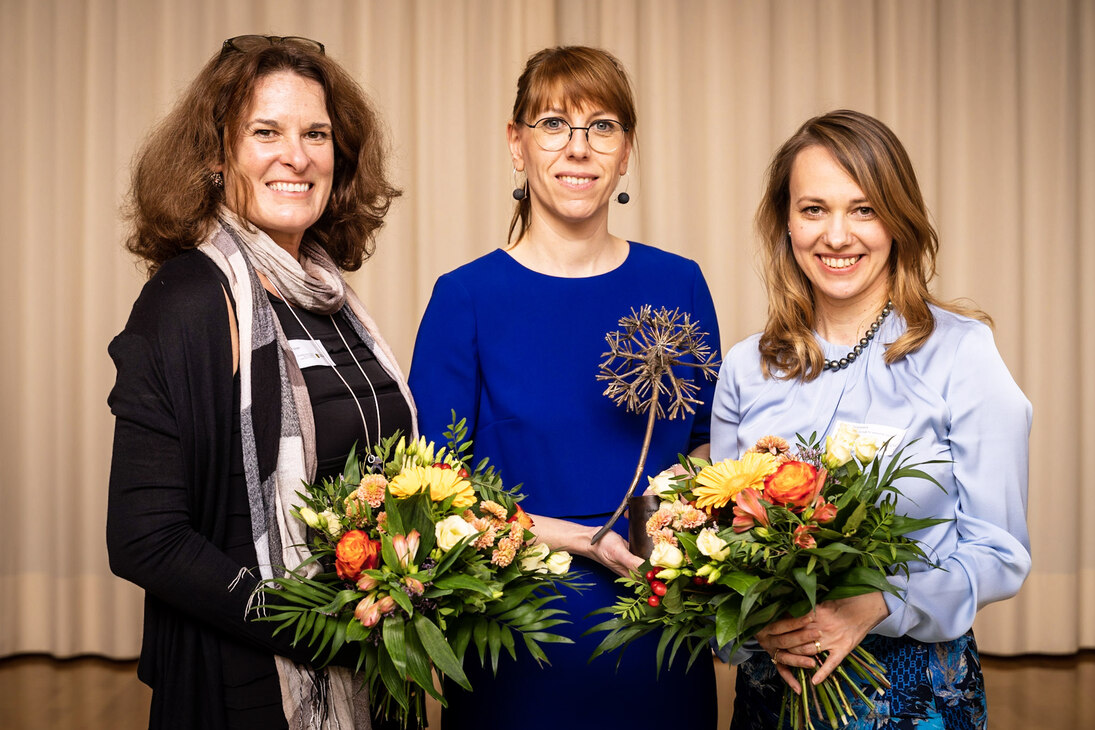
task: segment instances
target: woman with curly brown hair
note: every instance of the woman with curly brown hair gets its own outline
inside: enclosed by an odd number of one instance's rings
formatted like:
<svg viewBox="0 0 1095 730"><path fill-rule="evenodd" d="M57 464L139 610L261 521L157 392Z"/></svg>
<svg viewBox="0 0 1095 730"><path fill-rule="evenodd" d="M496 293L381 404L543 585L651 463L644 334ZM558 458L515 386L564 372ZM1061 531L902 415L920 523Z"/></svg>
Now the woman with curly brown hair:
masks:
<svg viewBox="0 0 1095 730"><path fill-rule="evenodd" d="M316 41L294 37L241 36L226 41L146 142L135 162L129 212L132 229L126 246L145 261L151 274L124 329L109 346L118 374L109 402L116 419L107 530L111 569L146 590L144 638L138 676L153 688L150 726L196 728L368 728L368 701L349 669L310 666L311 652L271 633L273 624L248 621L249 601L258 583L306 560L304 527L288 513L301 483L337 474L353 444L363 448L396 431L416 433L415 411L404 378L364 307L339 271L357 269L369 255L390 203L399 193L388 180L381 122L359 87Z"/></svg>

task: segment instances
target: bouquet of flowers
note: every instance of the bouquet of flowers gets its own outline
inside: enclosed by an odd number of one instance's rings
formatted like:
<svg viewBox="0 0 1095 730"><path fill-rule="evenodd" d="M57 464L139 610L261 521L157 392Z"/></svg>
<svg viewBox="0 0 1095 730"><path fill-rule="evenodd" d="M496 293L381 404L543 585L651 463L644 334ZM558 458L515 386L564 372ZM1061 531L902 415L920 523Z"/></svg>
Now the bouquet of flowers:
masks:
<svg viewBox="0 0 1095 730"><path fill-rule="evenodd" d="M434 671L465 689L472 689L461 665L469 646L474 644L481 662L489 658L496 672L502 649L514 657L518 638L538 661L547 661L540 643L570 642L549 630L564 622L562 610L554 607L560 584L574 585L569 555L533 541L531 518L517 505L522 496L516 489L506 490L486 458L469 471L465 420L446 431L447 447L396 436L381 442L364 460L351 453L339 478L305 486L293 515L312 528L311 557L298 568L259 587L267 598L256 620L273 621L315 650L315 661L325 664L349 646L369 686L373 709L405 726L425 725L425 693L445 702L432 677Z"/></svg>
<svg viewBox="0 0 1095 730"><path fill-rule="evenodd" d="M886 576L906 570L911 561L928 560L921 546L906 535L946 520L913 518L896 514L897 479L916 478L937 482L919 467L931 462L911 463L900 449L888 460L877 457L883 445L845 426L826 438L824 451L813 436L801 441L794 453L783 438L765 437L739 459L712 464L681 458L687 474L654 481L663 503L645 525L655 545L643 577L619 579L634 590L634 595L602 610L615 616L596 628L608 632L594 656L623 647L649 631L662 630L656 661L672 661L684 646L693 662L708 646L710 639L734 652L766 625L784 615L803 616L821 602L877 591L896 592ZM859 646L816 688L808 683L809 670L795 669L804 691L799 696L786 688L781 718L788 717L793 728L814 728L814 716L835 728L855 717L849 698L856 697L873 707L868 695L888 688L883 667Z"/></svg>

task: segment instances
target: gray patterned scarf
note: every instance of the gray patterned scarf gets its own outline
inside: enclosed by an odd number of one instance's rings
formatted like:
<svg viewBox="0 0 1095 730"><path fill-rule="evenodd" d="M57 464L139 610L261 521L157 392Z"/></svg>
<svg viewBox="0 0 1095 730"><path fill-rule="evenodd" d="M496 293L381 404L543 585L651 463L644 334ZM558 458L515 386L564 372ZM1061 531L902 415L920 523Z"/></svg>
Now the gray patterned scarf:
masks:
<svg viewBox="0 0 1095 730"><path fill-rule="evenodd" d="M311 407L304 379L256 272L261 271L292 305L322 314L336 314L348 322L397 384L410 407L415 431L417 426L412 398L392 353L380 337L375 324L324 248L307 241L302 246L300 263L263 233L242 221L230 211L222 207L219 223L198 248L215 262L228 279L235 304L239 338L240 414L243 455L253 538L262 579L282 574L282 566L295 567L308 558L306 526L291 516L290 507L301 504L296 494L302 480L312 481L316 470L315 433ZM306 730L358 730L370 728L367 692L347 668L314 669L279 656L276 660L284 709L290 728ZM313 565L309 574L316 574L320 567Z"/></svg>

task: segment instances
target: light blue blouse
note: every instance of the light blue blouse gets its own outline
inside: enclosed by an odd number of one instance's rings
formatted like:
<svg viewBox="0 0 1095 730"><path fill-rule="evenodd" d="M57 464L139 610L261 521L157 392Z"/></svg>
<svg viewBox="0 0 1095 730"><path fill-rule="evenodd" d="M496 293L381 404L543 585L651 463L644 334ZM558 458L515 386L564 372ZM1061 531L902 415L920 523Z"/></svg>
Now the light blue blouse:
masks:
<svg viewBox="0 0 1095 730"><path fill-rule="evenodd" d="M898 502L898 514L952 518L947 522L913 534L942 569L932 569L925 563L910 565L910 577L890 577L902 597L884 595L890 614L871 632L889 637L908 636L926 643L953 640L971 628L977 610L988 603L1011 597L1019 590L1032 565L1026 521L1030 403L1013 380L995 346L990 329L983 323L933 307L937 328L922 348L889 366L883 361L884 347L905 331L905 321L895 313L889 316L864 354L843 371L826 372L809 383L762 377L757 334L735 345L724 360L716 390L712 423L712 459L736 458L763 436L773 434L796 444L796 434L825 436L843 422L894 429L894 446L908 446L905 453L917 461L943 459L946 463L925 466L946 491L922 479L904 479L896 485L905 494ZM850 348L819 340L827 359L841 358Z"/></svg>

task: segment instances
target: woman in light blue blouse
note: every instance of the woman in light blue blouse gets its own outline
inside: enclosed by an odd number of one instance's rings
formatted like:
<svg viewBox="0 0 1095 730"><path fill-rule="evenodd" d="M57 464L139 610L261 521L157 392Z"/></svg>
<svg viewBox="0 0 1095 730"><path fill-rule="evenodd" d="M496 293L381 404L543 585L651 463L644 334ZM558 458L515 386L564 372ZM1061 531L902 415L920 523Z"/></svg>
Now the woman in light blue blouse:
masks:
<svg viewBox="0 0 1095 730"><path fill-rule="evenodd" d="M870 713L863 706L852 728L984 728L987 721L982 677L971 627L978 608L1016 594L1030 569L1026 521L1027 457L1031 407L1002 362L983 313L936 299L929 291L938 245L908 155L890 129L872 117L852 111L836 111L807 121L777 152L768 171L767 188L756 217L763 244L770 315L764 331L736 345L724 361L713 404L712 459L736 458L764 435L828 434L845 424L890 442L890 453L902 446L915 461L941 461L926 468L946 491L925 480L902 480L898 513L950 519L915 535L939 567L912 565L909 577L891 577L901 597L879 592L820 604L814 614L774 622L757 636L761 648L739 667L733 729L776 728L783 680L800 692L790 668L816 666L814 654L830 652L812 681L819 682L860 642L888 666L893 687Z"/></svg>

